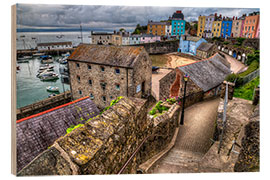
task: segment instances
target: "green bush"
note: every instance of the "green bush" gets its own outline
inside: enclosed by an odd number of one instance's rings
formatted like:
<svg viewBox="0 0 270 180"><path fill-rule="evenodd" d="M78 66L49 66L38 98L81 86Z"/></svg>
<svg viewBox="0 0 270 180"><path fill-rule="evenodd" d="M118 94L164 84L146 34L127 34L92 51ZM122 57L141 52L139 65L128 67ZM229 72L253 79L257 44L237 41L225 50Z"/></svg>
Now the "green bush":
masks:
<svg viewBox="0 0 270 180"><path fill-rule="evenodd" d="M228 75L225 79L225 80L229 82L233 82L234 83L236 78L239 77L237 75L233 73L233 74Z"/></svg>
<svg viewBox="0 0 270 180"><path fill-rule="evenodd" d="M255 88L259 85L260 81L260 78L258 77L256 78L243 86L239 87L234 89L234 97L250 100L252 100L254 91L254 87Z"/></svg>
<svg viewBox="0 0 270 180"><path fill-rule="evenodd" d="M247 70L239 74L240 79L242 77L244 77L254 71L258 69L259 67L259 62L257 61L252 61L252 62L249 66Z"/></svg>
<svg viewBox="0 0 270 180"><path fill-rule="evenodd" d="M250 54L247 55L247 59L246 64L249 65L254 61L257 61L259 64L260 60L260 51L258 50L254 50L254 52Z"/></svg>
<svg viewBox="0 0 270 180"><path fill-rule="evenodd" d="M150 115L154 115L155 118L157 115L158 114L162 114L163 112L168 110L170 108L163 106L161 106L162 102L163 101L159 101L155 106L156 107L151 108L153 109L149 112Z"/></svg>
<svg viewBox="0 0 270 180"><path fill-rule="evenodd" d="M227 41L223 42L224 45L228 45L229 43L229 41Z"/></svg>
<svg viewBox="0 0 270 180"><path fill-rule="evenodd" d="M174 104L176 101L175 97L171 98L170 98L166 100L169 104Z"/></svg>
<svg viewBox="0 0 270 180"><path fill-rule="evenodd" d="M83 126L83 124L77 124L79 125L74 126L76 125L73 125L66 130L67 134L74 130L75 129L79 127Z"/></svg>

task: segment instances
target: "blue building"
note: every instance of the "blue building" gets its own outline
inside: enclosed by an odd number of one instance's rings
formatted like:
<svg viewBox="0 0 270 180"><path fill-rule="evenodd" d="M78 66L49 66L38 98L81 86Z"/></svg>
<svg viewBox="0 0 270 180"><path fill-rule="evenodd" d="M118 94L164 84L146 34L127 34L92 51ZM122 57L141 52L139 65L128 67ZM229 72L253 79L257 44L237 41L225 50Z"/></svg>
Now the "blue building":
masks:
<svg viewBox="0 0 270 180"><path fill-rule="evenodd" d="M231 37L232 25L232 20L228 19L226 19L222 21L221 30L221 37L225 38L230 37Z"/></svg>
<svg viewBox="0 0 270 180"><path fill-rule="evenodd" d="M171 32L171 36L175 36L179 37L184 34L185 34L185 23L184 16L182 12L183 11L176 11L173 15L173 16L168 19L171 20L171 25L172 27Z"/></svg>
<svg viewBox="0 0 270 180"><path fill-rule="evenodd" d="M186 35L182 35L180 38L180 40L178 52L194 55L196 55L196 51L198 47L199 47L202 42L203 42L207 43L208 42L204 39L200 37L195 37Z"/></svg>

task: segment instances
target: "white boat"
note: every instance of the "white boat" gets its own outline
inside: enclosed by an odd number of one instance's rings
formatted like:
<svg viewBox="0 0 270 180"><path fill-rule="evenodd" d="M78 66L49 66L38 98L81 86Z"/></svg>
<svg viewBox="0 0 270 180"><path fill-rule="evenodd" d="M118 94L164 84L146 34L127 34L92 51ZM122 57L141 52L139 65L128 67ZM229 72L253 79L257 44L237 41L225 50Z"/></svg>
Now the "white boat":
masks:
<svg viewBox="0 0 270 180"><path fill-rule="evenodd" d="M37 77L41 79L43 81L47 81L59 79L59 75L53 72L44 71L44 72L38 74Z"/></svg>
<svg viewBox="0 0 270 180"><path fill-rule="evenodd" d="M44 53L35 53L32 55L36 57L37 56L42 56L46 54Z"/></svg>
<svg viewBox="0 0 270 180"><path fill-rule="evenodd" d="M46 91L55 92L59 92L59 88L54 86L49 86L45 88L48 90Z"/></svg>
<svg viewBox="0 0 270 180"><path fill-rule="evenodd" d="M41 63L45 64L52 63L53 63L53 60L51 56L47 55L40 56L41 59Z"/></svg>
<svg viewBox="0 0 270 180"><path fill-rule="evenodd" d="M33 57L31 56L20 56L16 59L19 60L24 60L31 59Z"/></svg>
<svg viewBox="0 0 270 180"><path fill-rule="evenodd" d="M70 53L68 52L64 54L61 54L62 57L66 57L70 56Z"/></svg>

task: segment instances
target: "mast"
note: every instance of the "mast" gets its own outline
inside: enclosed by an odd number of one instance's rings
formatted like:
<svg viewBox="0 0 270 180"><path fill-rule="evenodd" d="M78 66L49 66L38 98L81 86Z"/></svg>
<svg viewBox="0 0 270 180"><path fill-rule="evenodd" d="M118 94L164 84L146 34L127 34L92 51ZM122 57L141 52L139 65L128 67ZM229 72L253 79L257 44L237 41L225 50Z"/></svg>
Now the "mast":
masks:
<svg viewBox="0 0 270 180"><path fill-rule="evenodd" d="M81 37L81 42L83 43L82 28L82 25L80 23L80 27Z"/></svg>

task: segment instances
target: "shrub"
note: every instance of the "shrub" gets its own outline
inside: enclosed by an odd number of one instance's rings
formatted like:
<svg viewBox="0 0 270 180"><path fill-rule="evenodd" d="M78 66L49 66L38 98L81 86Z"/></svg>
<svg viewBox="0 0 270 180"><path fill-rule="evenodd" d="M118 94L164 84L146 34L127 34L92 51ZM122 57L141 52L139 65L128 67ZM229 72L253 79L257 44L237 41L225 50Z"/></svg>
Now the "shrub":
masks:
<svg viewBox="0 0 270 180"><path fill-rule="evenodd" d="M260 60L260 51L258 50L254 50L254 52L250 54L247 55L247 59L246 64L249 65L254 61L257 61L259 64Z"/></svg>
<svg viewBox="0 0 270 180"><path fill-rule="evenodd" d="M67 134L74 130L75 129L79 127L83 126L83 124L77 124L79 125L74 126L76 125L73 125L66 130Z"/></svg>
<svg viewBox="0 0 270 180"><path fill-rule="evenodd" d="M247 70L239 74L239 77L244 77L254 71L258 69L259 67L259 62L257 61L252 61L252 62L249 66Z"/></svg>
<svg viewBox="0 0 270 180"><path fill-rule="evenodd" d="M176 100L173 96L173 98L170 98L166 100L169 104L173 104L177 101Z"/></svg>
<svg viewBox="0 0 270 180"><path fill-rule="evenodd" d="M156 107L153 107L151 111L149 113L150 115L154 115L155 118L159 112L161 115L163 112L168 110L170 108L163 106L161 106L162 102L163 101L159 101L155 106Z"/></svg>
<svg viewBox="0 0 270 180"><path fill-rule="evenodd" d="M229 43L229 41L227 41L223 42L224 45L228 45Z"/></svg>
<svg viewBox="0 0 270 180"><path fill-rule="evenodd" d="M258 76L257 78L256 78L243 86L236 88L235 87L234 93L234 97L242 98L243 99L252 100L254 91L254 87L255 88L259 85L260 79Z"/></svg>
<svg viewBox="0 0 270 180"><path fill-rule="evenodd" d="M229 82L233 82L233 84L238 77L237 75L233 73L233 74L228 75L225 79L225 80Z"/></svg>

